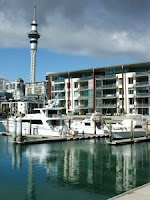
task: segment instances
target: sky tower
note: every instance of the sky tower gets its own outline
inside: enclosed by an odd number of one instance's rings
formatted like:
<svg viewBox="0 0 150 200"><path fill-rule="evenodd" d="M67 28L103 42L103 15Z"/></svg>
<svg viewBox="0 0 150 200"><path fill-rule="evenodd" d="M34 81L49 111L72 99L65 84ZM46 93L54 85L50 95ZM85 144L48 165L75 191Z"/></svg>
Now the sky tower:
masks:
<svg viewBox="0 0 150 200"><path fill-rule="evenodd" d="M36 3L34 3L34 7L33 18L31 25L31 31L32 32L28 33L28 37L30 38L30 43L31 59L31 69L30 78L30 82L33 83L35 82L35 78L36 64L36 55L38 40L40 38L40 34L37 31L37 27L38 25L36 21Z"/></svg>

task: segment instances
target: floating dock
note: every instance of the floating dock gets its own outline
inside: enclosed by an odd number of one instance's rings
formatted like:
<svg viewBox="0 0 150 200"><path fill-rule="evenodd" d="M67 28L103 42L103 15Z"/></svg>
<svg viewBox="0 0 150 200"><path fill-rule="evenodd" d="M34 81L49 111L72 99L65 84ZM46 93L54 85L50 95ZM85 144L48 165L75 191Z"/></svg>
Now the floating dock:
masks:
<svg viewBox="0 0 150 200"><path fill-rule="evenodd" d="M146 184L142 186L141 186L129 191L115 197L108 199L111 200L141 200L141 199L145 200L149 200L150 198L150 183Z"/></svg>
<svg viewBox="0 0 150 200"><path fill-rule="evenodd" d="M12 142L15 144L19 144L23 145L34 144L46 143L55 142L65 141L78 140L82 140L98 138L105 138L110 136L107 134L102 135L94 134L83 134L85 135L70 136L58 137L48 136L50 137L45 137L38 135L30 135L22 136L22 138L20 141L18 138L14 141ZM1 132L0 135L7 136L12 136L12 134L3 132Z"/></svg>
<svg viewBox="0 0 150 200"><path fill-rule="evenodd" d="M135 143L142 142L150 141L150 137L138 137L140 138L136 138L130 139L132 138L128 139L121 139L109 141L107 141L107 144L114 145L118 145L131 144Z"/></svg>

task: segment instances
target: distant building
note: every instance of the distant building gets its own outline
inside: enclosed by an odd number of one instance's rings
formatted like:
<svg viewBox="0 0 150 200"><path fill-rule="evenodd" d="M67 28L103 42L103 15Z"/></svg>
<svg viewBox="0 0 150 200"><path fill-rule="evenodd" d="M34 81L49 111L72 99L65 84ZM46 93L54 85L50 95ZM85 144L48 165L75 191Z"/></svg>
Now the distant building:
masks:
<svg viewBox="0 0 150 200"><path fill-rule="evenodd" d="M38 108L43 107L43 101L39 100L28 99L26 100L14 100L2 101L1 104L1 108L2 112L8 111L9 109L9 115L20 116L22 116L28 113L32 113L32 112L34 108Z"/></svg>
<svg viewBox="0 0 150 200"><path fill-rule="evenodd" d="M6 92L11 93L12 93L13 97L13 99L17 100L24 99L25 91L25 84L23 79L19 78L20 79L15 80L17 81L11 82L6 83Z"/></svg>
<svg viewBox="0 0 150 200"><path fill-rule="evenodd" d="M98 111L105 115L118 115L122 113L132 113L134 109L138 113L150 115L150 62L145 63L139 63L105 67L90 68L86 69L66 72L54 73L47 73L46 78L48 82L48 99L52 99L56 97L59 99L60 105L64 107L64 113L72 112L78 114L84 114L93 112Z"/></svg>
<svg viewBox="0 0 150 200"><path fill-rule="evenodd" d="M46 91L47 83L43 81L43 82L27 83L25 85L25 96L31 98L40 99L44 101L46 98Z"/></svg>
<svg viewBox="0 0 150 200"><path fill-rule="evenodd" d="M6 91L6 83L8 83L8 80L4 79L5 78L0 77L0 91Z"/></svg>

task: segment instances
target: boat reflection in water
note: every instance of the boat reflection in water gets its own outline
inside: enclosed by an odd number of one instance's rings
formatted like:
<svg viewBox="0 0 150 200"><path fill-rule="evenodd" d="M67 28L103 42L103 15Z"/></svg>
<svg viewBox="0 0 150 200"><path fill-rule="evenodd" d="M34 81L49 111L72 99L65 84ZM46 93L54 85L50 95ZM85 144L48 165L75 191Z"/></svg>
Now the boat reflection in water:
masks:
<svg viewBox="0 0 150 200"><path fill-rule="evenodd" d="M91 199L95 200L100 199L107 199L111 197L134 188L150 181L150 174L149 170L150 162L150 157L149 153L150 149L150 144L148 143L120 146L110 146L105 143L105 139L90 139L92 140L63 142L26 146L12 145L10 141L7 141L7 152L12 153L12 169L7 167L7 171L1 168L6 174L13 174L7 177L7 189L12 188L15 194L15 200L24 199L30 200L41 199L47 199L51 197L53 199L87 199ZM1 137L6 147L6 140L0 136L1 145ZM13 182L9 180L14 177ZM0 185L3 184L1 178ZM18 188L20 188L20 192L18 192Z"/></svg>

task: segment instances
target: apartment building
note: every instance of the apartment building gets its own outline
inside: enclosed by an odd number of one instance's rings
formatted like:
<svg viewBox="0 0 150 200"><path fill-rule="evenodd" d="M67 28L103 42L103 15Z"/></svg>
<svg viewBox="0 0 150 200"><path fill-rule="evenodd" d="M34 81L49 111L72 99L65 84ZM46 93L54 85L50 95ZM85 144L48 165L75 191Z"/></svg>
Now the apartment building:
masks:
<svg viewBox="0 0 150 200"><path fill-rule="evenodd" d="M25 86L25 96L28 97L32 98L41 99L41 100L46 98L46 88L47 88L46 84L47 86L46 82L42 81L42 82L26 83Z"/></svg>
<svg viewBox="0 0 150 200"><path fill-rule="evenodd" d="M118 115L122 113L130 113L134 110L138 113L146 115L150 115L150 61L145 63L139 63L122 65L114 66L103 67L91 68L80 70L66 72L54 73L47 73L46 77L48 84L48 95L47 93L49 99L58 98L61 106L64 108L64 113L72 112L78 114L83 114L90 113L95 111L100 112L105 115Z"/></svg>

